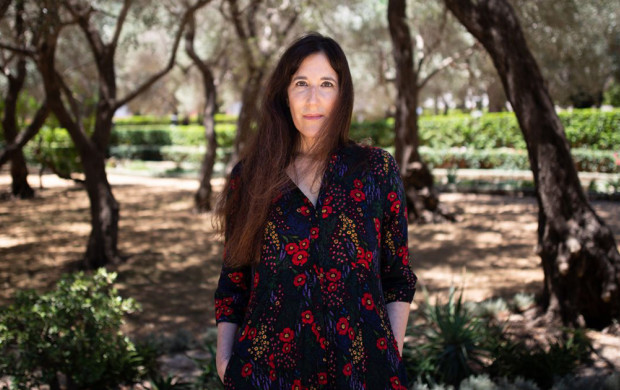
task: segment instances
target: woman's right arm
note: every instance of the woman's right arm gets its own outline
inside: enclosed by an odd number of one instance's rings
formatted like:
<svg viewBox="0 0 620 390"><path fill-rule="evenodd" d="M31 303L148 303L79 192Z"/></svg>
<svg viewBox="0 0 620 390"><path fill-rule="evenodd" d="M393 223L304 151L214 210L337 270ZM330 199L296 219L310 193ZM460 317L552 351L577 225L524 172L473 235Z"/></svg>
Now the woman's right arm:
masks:
<svg viewBox="0 0 620 390"><path fill-rule="evenodd" d="M224 375L232 353L232 348L238 327L238 325L234 323L224 322L220 322L218 325L217 342L216 359L217 373L223 383L224 379Z"/></svg>

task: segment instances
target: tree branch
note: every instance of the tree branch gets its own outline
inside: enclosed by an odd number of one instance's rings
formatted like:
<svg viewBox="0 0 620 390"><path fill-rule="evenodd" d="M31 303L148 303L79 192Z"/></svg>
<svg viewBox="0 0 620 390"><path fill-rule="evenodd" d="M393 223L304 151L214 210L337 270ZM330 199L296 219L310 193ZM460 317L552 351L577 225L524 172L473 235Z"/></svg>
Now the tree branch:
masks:
<svg viewBox="0 0 620 390"><path fill-rule="evenodd" d="M446 68L454 64L455 62L468 57L472 55L476 50L479 47L477 43L470 47L461 52L460 52L453 56L444 59L437 68L436 68L430 73L419 83L418 88L423 88L428 82L432 78L441 71Z"/></svg>
<svg viewBox="0 0 620 390"><path fill-rule="evenodd" d="M131 6L132 0L124 0L123 4L123 8L122 8L117 21L114 34L109 46L116 48L121 32L123 26L125 21L128 14L129 9Z"/></svg>
<svg viewBox="0 0 620 390"><path fill-rule="evenodd" d="M170 58L165 68L153 75L141 85L128 94L123 98L118 100L114 106L114 110L115 110L126 104L140 94L146 90L167 73L171 70L175 63L177 50L186 25L191 15L198 9L208 4L211 0L199 0L184 13L178 30L176 34Z"/></svg>
<svg viewBox="0 0 620 390"><path fill-rule="evenodd" d="M14 152L20 149L36 135L45 122L46 119L49 114L50 110L46 100L45 100L36 113L32 121L25 130L19 133L14 142L6 146L0 153L0 167L9 160Z"/></svg>
<svg viewBox="0 0 620 390"><path fill-rule="evenodd" d="M0 42L0 49L4 49L23 55L27 56L32 57L35 55L35 51L32 50L27 48L23 47L16 46L8 43L2 42Z"/></svg>
<svg viewBox="0 0 620 390"><path fill-rule="evenodd" d="M79 124L81 123L79 111L79 105L77 101L73 95L71 90L68 86L63 78L57 70L54 70L56 77L59 82L62 91L67 98L69 102L74 118L73 118L75 122Z"/></svg>

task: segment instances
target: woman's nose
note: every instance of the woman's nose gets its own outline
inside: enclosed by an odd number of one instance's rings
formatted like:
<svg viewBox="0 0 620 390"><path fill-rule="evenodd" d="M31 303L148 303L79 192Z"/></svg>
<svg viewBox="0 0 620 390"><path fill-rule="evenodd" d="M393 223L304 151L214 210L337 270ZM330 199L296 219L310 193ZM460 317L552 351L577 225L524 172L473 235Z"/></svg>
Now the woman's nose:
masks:
<svg viewBox="0 0 620 390"><path fill-rule="evenodd" d="M310 87L309 93L308 96L308 101L311 102L318 100L318 92L317 87Z"/></svg>

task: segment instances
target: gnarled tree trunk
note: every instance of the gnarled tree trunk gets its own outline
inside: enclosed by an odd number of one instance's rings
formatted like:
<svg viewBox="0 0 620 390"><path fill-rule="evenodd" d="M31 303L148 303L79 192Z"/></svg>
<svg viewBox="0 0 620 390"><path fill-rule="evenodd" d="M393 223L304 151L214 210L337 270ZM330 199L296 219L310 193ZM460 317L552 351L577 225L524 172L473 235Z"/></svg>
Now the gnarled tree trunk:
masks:
<svg viewBox="0 0 620 390"><path fill-rule="evenodd" d="M469 0L444 0L448 8L483 45L490 55L501 79L508 98L514 109L526 142L531 167L535 180L539 210L538 245L537 252L542 260L544 275L543 303L549 319L561 319L565 325L585 325L601 329L620 317L620 256L611 231L591 208L582 189L562 125L557 115L540 71L527 45L514 10L506 0L473 1Z"/></svg>
<svg viewBox="0 0 620 390"><path fill-rule="evenodd" d="M434 185L432 173L419 154L418 115L417 111L419 87L418 73L414 66L414 49L409 28L406 21L406 0L389 0L388 7L388 23L393 46L393 52L396 68L396 84L397 92L395 122L395 158L399 165L407 199L407 209L411 220L423 222L441 221L447 218L452 219L439 205L439 197Z"/></svg>
<svg viewBox="0 0 620 390"><path fill-rule="evenodd" d="M194 48L195 22L195 18L193 14L188 23L188 29L185 36L186 44L186 51L201 73L203 82L203 88L205 96L205 105L203 113L203 123L207 145L206 152L202 163L200 177L200 185L194 197L195 203L195 207L198 212L206 212L212 209L211 202L212 188L210 182L212 175L216 157L217 143L215 130L216 92L214 77L209 65L199 57Z"/></svg>

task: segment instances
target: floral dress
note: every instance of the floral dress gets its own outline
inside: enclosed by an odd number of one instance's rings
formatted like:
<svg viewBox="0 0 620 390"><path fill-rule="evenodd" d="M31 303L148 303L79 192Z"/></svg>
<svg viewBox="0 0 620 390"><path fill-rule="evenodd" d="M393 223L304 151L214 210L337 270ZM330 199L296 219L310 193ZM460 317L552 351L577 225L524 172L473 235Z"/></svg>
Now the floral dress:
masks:
<svg viewBox="0 0 620 390"><path fill-rule="evenodd" d="M257 266L233 269L223 265L215 296L216 322L233 322L240 326L224 378L225 389L366 389L371 390L406 389L407 381L405 370L389 320L385 304L396 301L411 302L415 292L416 278L409 265L406 210L403 186L395 160L384 150L351 143L333 152L323 177L315 207L297 186L293 185L274 199L268 215L260 261ZM240 169L238 165L233 171L233 182Z"/></svg>

